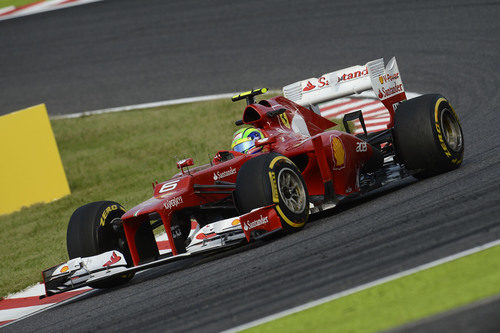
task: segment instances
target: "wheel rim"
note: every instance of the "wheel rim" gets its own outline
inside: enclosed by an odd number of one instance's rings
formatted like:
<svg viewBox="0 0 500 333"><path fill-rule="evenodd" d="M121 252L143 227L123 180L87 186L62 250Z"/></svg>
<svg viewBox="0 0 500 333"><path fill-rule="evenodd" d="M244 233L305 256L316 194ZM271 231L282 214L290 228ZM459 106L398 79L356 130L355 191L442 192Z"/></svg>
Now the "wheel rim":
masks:
<svg viewBox="0 0 500 333"><path fill-rule="evenodd" d="M305 208L306 202L306 198L304 186L302 182L296 173L291 169L287 168L283 168L279 173L278 178L278 187L280 196L282 200L285 205L292 213L299 214L303 212Z"/></svg>
<svg viewBox="0 0 500 333"><path fill-rule="evenodd" d="M459 152L462 148L463 139L461 130L458 121L452 112L446 107L441 113L441 124L443 132L443 137L445 141L449 148L455 152Z"/></svg>

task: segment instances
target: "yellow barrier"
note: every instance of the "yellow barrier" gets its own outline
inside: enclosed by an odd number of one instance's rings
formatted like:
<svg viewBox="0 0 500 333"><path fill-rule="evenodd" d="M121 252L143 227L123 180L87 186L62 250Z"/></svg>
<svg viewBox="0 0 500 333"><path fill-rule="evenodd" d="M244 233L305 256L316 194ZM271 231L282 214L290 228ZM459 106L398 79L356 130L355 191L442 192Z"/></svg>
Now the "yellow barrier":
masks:
<svg viewBox="0 0 500 333"><path fill-rule="evenodd" d="M13 212L25 206L43 202L50 202L69 194L70 191L57 146L44 103L26 109L8 114L0 117L0 214L5 214Z"/></svg>

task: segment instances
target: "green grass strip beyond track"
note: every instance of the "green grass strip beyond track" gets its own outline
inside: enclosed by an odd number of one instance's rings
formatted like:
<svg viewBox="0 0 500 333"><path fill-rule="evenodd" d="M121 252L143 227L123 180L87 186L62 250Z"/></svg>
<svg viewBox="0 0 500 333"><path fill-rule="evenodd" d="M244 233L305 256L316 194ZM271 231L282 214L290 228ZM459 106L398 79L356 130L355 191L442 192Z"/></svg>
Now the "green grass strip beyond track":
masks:
<svg viewBox="0 0 500 333"><path fill-rule="evenodd" d="M0 9L5 7L12 6L20 7L23 6L33 3L38 2L38 0L0 0Z"/></svg>
<svg viewBox="0 0 500 333"><path fill-rule="evenodd" d="M370 288L264 324L244 331L246 332L374 332L394 327L454 308L500 293L500 245L405 277L404 277Z"/></svg>

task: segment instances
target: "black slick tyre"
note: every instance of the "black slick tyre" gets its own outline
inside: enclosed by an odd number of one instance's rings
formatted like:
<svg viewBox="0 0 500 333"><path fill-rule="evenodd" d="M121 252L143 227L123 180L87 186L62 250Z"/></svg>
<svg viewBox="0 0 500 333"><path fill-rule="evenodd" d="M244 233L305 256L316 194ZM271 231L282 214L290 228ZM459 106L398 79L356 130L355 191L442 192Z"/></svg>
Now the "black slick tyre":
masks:
<svg viewBox="0 0 500 333"><path fill-rule="evenodd" d="M130 253L123 232L119 225L113 225L112 221L121 217L125 212L124 208L118 203L111 201L99 201L87 204L76 209L72 215L69 222L67 232L67 247L69 258L86 257L97 255L104 252L112 250L118 250L124 255L128 263L131 263ZM128 273L118 276L114 276L104 280L89 284L92 288L108 288L128 282L134 275L134 273Z"/></svg>
<svg viewBox="0 0 500 333"><path fill-rule="evenodd" d="M290 232L296 231L303 228L308 219L309 213L309 199L306 185L300 172L293 162L284 156L276 153L268 153L256 157L246 162L240 169L237 177L236 188L234 195L236 205L241 214L249 212L253 209L270 205L274 203L276 211L280 217L283 230Z"/></svg>
<svg viewBox="0 0 500 333"><path fill-rule="evenodd" d="M395 113L393 134L397 158L418 178L423 178L449 171L458 168L462 163L464 151L464 145L463 134L459 119L457 115L446 98L438 94L427 94L405 101L399 105Z"/></svg>

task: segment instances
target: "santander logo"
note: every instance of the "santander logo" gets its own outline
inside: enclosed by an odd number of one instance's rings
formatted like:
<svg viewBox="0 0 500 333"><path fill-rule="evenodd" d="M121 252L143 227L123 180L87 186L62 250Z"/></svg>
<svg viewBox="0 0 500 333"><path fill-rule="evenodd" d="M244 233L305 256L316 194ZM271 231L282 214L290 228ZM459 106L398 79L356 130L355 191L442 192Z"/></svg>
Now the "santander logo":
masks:
<svg viewBox="0 0 500 333"><path fill-rule="evenodd" d="M307 87L304 87L303 91L309 91L314 89L315 88L316 88L315 84L314 86L309 80L306 86Z"/></svg>
<svg viewBox="0 0 500 333"><path fill-rule="evenodd" d="M362 70L355 71L351 73L345 73L342 75L338 77L338 82L343 82L355 79L364 77L368 75L368 70L366 66L365 69L361 71Z"/></svg>
<svg viewBox="0 0 500 333"><path fill-rule="evenodd" d="M120 261L121 257L116 254L116 252L113 252L112 256L111 256L109 261L106 262L103 266L103 267L107 267L112 265Z"/></svg>
<svg viewBox="0 0 500 333"><path fill-rule="evenodd" d="M230 167L228 170L219 172L219 171L214 172L213 177L214 181L233 175L237 173L237 170L234 168Z"/></svg>
<svg viewBox="0 0 500 333"><path fill-rule="evenodd" d="M329 86L329 81L325 78L327 77L321 76L317 81L317 85L315 85L309 81L308 82L306 86L304 87L303 91L306 92L310 91L316 88L321 89L326 87Z"/></svg>
<svg viewBox="0 0 500 333"><path fill-rule="evenodd" d="M264 216L260 215L260 218L254 221L244 223L244 230L247 231L250 229L260 226L269 222L267 216L263 217Z"/></svg>

